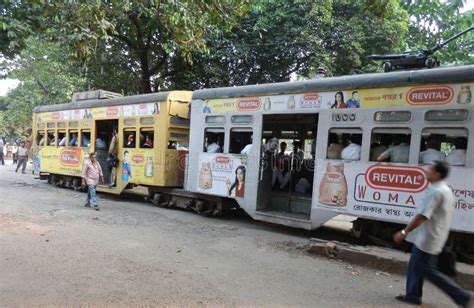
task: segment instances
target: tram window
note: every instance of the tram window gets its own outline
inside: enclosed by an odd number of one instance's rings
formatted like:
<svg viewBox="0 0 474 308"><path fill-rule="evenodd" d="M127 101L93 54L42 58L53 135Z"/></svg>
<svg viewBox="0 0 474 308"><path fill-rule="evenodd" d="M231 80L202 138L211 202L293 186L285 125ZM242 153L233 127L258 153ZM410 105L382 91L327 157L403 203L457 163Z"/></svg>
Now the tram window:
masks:
<svg viewBox="0 0 474 308"><path fill-rule="evenodd" d="M43 124L45 123L37 123L37 128L42 129L43 129L45 125Z"/></svg>
<svg viewBox="0 0 474 308"><path fill-rule="evenodd" d="M56 142L55 133L54 131L48 131L47 138L47 145L52 146L56 146Z"/></svg>
<svg viewBox="0 0 474 308"><path fill-rule="evenodd" d="M327 151L327 159L359 160L360 160L361 149L362 143L362 129L358 128L334 128L329 130L328 144Z"/></svg>
<svg viewBox="0 0 474 308"><path fill-rule="evenodd" d="M66 122L58 122L57 125L58 128L66 128Z"/></svg>
<svg viewBox="0 0 474 308"><path fill-rule="evenodd" d="M224 128L206 128L205 131L204 143L203 150L204 152L213 153L222 153L223 151L224 141L225 137Z"/></svg>
<svg viewBox="0 0 474 308"><path fill-rule="evenodd" d="M154 125L154 118L152 117L142 117L144 118L140 118L140 125Z"/></svg>
<svg viewBox="0 0 474 308"><path fill-rule="evenodd" d="M48 123L47 124L47 128L55 128L56 127L56 123L52 122Z"/></svg>
<svg viewBox="0 0 474 308"><path fill-rule="evenodd" d="M128 131L124 131L124 135L123 146L125 148L135 148L136 142L136 131L130 131L126 130Z"/></svg>
<svg viewBox="0 0 474 308"><path fill-rule="evenodd" d="M77 130L72 130L74 131L69 131L68 145L71 147L77 147L78 145L78 134Z"/></svg>
<svg viewBox="0 0 474 308"><path fill-rule="evenodd" d="M140 148L154 148L154 131L151 129L142 129L140 132Z"/></svg>
<svg viewBox="0 0 474 308"><path fill-rule="evenodd" d="M421 164L428 164L437 160L444 161L453 166L464 166L465 164L467 147L468 134L468 130L464 128L425 128L422 132L422 139L420 147L419 162Z"/></svg>
<svg viewBox="0 0 474 308"><path fill-rule="evenodd" d="M408 163L410 150L411 130L408 128L376 128L372 130L369 160L372 161L400 163Z"/></svg>
<svg viewBox="0 0 474 308"><path fill-rule="evenodd" d="M76 121L73 121L69 122L69 127L72 128L77 128L78 126L78 122Z"/></svg>
<svg viewBox="0 0 474 308"><path fill-rule="evenodd" d="M230 134L230 144L229 153L236 154L246 154L246 155L250 154L252 148L253 138L253 133L251 128L232 128Z"/></svg>
<svg viewBox="0 0 474 308"><path fill-rule="evenodd" d="M41 146L47 145L46 144L45 132L43 131L38 131L36 137L36 145Z"/></svg>
<svg viewBox="0 0 474 308"><path fill-rule="evenodd" d="M447 109L445 110L430 110L425 113L425 120L429 122L446 122L461 121L465 121L469 118L469 114L468 110L462 109Z"/></svg>
<svg viewBox="0 0 474 308"><path fill-rule="evenodd" d="M81 131L81 136L80 141L81 139L80 146L83 147L89 147L90 145L91 135L90 131Z"/></svg>
<svg viewBox="0 0 474 308"><path fill-rule="evenodd" d="M58 134L58 142L59 140L58 146L66 146L67 144L66 132L64 131L59 131Z"/></svg>

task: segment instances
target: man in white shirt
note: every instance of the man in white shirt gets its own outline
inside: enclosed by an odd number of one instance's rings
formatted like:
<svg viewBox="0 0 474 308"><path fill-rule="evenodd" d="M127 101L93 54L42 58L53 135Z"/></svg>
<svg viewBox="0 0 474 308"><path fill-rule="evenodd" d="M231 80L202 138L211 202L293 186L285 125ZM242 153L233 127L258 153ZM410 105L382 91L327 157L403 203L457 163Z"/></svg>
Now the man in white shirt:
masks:
<svg viewBox="0 0 474 308"><path fill-rule="evenodd" d="M424 164L428 164L432 163L436 161L444 161L445 159L445 155L439 150L441 146L441 141L435 137L434 136L430 136L427 141L426 147L428 148L424 151L420 152L419 157L419 163Z"/></svg>
<svg viewBox="0 0 474 308"><path fill-rule="evenodd" d="M422 301L422 296L423 280L428 279L440 289L447 293L457 304L463 307L472 307L472 295L467 290L463 289L447 276L439 271L437 267L438 261L438 256L441 252L448 238L454 207L454 196L451 190L443 180L446 178L449 172L449 166L444 162L437 161L426 170L426 177L430 184L422 201L419 207L419 212L405 228L394 235L394 240L397 244L401 244L405 238L413 244L412 250L408 267L406 290L406 294L397 296L396 299L410 304L421 305Z"/></svg>
<svg viewBox="0 0 474 308"><path fill-rule="evenodd" d="M209 153L220 153L222 152L221 148L217 143L217 136L213 134L210 134L208 137L208 144L206 148L206 152Z"/></svg>
<svg viewBox="0 0 474 308"><path fill-rule="evenodd" d="M465 164L466 156L467 142L467 138L461 137L456 139L454 143L455 145L455 150L448 154L445 161L451 166L464 166Z"/></svg>
<svg viewBox="0 0 474 308"><path fill-rule="evenodd" d="M395 163L408 163L409 157L409 151L410 147L409 142L409 136L405 135L394 135L394 144L396 145L390 147L380 155L377 159L378 162L384 162L389 161Z"/></svg>
<svg viewBox="0 0 474 308"><path fill-rule="evenodd" d="M344 160L360 160L361 150L361 143L362 135L358 134L352 134L351 137L349 145L348 145L342 150L341 155L341 159Z"/></svg>
<svg viewBox="0 0 474 308"><path fill-rule="evenodd" d="M253 143L253 134L251 137L250 144L248 144L243 148L245 149L242 149L240 154L247 155L249 155L251 152L252 147Z"/></svg>

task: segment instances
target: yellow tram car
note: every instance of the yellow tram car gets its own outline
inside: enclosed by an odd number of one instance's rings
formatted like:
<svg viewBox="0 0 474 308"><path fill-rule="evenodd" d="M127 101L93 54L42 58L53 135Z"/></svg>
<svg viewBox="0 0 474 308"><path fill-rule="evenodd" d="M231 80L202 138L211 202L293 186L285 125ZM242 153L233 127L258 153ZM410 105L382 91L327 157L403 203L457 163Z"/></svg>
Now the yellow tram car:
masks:
<svg viewBox="0 0 474 308"><path fill-rule="evenodd" d="M108 91L98 90L94 91L76 93L70 103L35 107L33 115L33 148L34 171L40 174L40 178L46 179L53 184L80 189L83 164L89 153L95 152L104 174L104 183L96 188L100 191L115 194L121 194L124 189L139 185L159 187L182 187L184 182L185 157L189 145L190 106L192 91L174 91L125 97ZM116 148L110 147L115 133L118 140Z"/></svg>

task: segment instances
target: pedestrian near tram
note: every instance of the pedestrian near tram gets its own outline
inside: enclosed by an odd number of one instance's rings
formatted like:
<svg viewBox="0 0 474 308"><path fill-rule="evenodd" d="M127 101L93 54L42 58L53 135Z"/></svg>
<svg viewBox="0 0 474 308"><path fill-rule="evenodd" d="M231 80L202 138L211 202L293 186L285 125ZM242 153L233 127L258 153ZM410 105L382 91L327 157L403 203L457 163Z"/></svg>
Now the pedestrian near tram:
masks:
<svg viewBox="0 0 474 308"><path fill-rule="evenodd" d="M19 169L22 168L22 172L23 174L27 173L25 171L28 158L29 150L26 146L25 148L25 142L21 142L17 152L18 158L18 163L15 172L18 172Z"/></svg>
<svg viewBox="0 0 474 308"><path fill-rule="evenodd" d="M410 304L421 305L422 301L422 294L423 282L425 278L429 280L435 285L446 293L459 305L463 307L473 307L473 295L465 289L463 289L450 278L438 269L438 256L441 252L448 238L449 232L454 206L454 196L448 185L443 181L447 176L449 172L449 167L445 162L437 161L434 164L430 165L426 171L426 177L430 184L422 201L419 212L406 227L394 235L394 240L397 244L401 244L404 239L412 243L412 250L408 266L407 280L406 285L406 294L397 296L396 299Z"/></svg>
<svg viewBox="0 0 474 308"><path fill-rule="evenodd" d="M97 162L95 153L90 153L89 160L85 162L84 166L82 180L82 185L88 187L87 197L85 207L89 207L93 206L95 210L99 210L96 194L96 188L98 184L103 182L103 174L102 169L99 163Z"/></svg>

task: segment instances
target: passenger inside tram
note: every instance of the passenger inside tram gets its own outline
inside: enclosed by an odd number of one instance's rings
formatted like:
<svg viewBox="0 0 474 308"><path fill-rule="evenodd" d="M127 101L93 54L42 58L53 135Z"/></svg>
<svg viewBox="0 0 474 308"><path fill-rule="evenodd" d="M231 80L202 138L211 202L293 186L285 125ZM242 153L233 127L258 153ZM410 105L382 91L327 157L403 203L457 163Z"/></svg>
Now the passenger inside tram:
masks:
<svg viewBox="0 0 474 308"><path fill-rule="evenodd" d="M64 133L58 133L58 139L60 140L58 145L61 146L66 146L66 134Z"/></svg>
<svg viewBox="0 0 474 308"><path fill-rule="evenodd" d="M327 159L341 159L341 154L343 147L343 146L339 141L337 134L333 133L329 133L328 140Z"/></svg>
<svg viewBox="0 0 474 308"><path fill-rule="evenodd" d="M208 132L207 135L207 139L206 137L207 143L206 148L206 152L211 153L222 153L222 149L221 147L218 143L218 138L217 134Z"/></svg>
<svg viewBox="0 0 474 308"><path fill-rule="evenodd" d="M465 164L466 158L467 142L467 138L463 137L459 137L455 139L454 144L455 149L447 155L446 160L445 160L449 165L454 166L464 166Z"/></svg>
<svg viewBox="0 0 474 308"><path fill-rule="evenodd" d="M388 149L392 142L392 140L391 135L387 134L375 134L372 139L372 141L369 160L372 161L377 161L377 158L384 152Z"/></svg>
<svg viewBox="0 0 474 308"><path fill-rule="evenodd" d="M360 134L351 134L349 144L342 150L341 155L341 159L346 160L360 160L361 150L362 135Z"/></svg>
<svg viewBox="0 0 474 308"><path fill-rule="evenodd" d="M422 164L428 164L432 163L436 161L444 161L445 159L445 155L441 150L441 141L443 137L444 136L436 135L430 135L426 143L426 150L420 152L419 157L419 163Z"/></svg>
<svg viewBox="0 0 474 308"><path fill-rule="evenodd" d="M393 134L393 145L381 154L377 159L378 162L385 162L404 163L408 163L409 158L409 154L410 144L409 146L410 139L410 135L402 134Z"/></svg>

